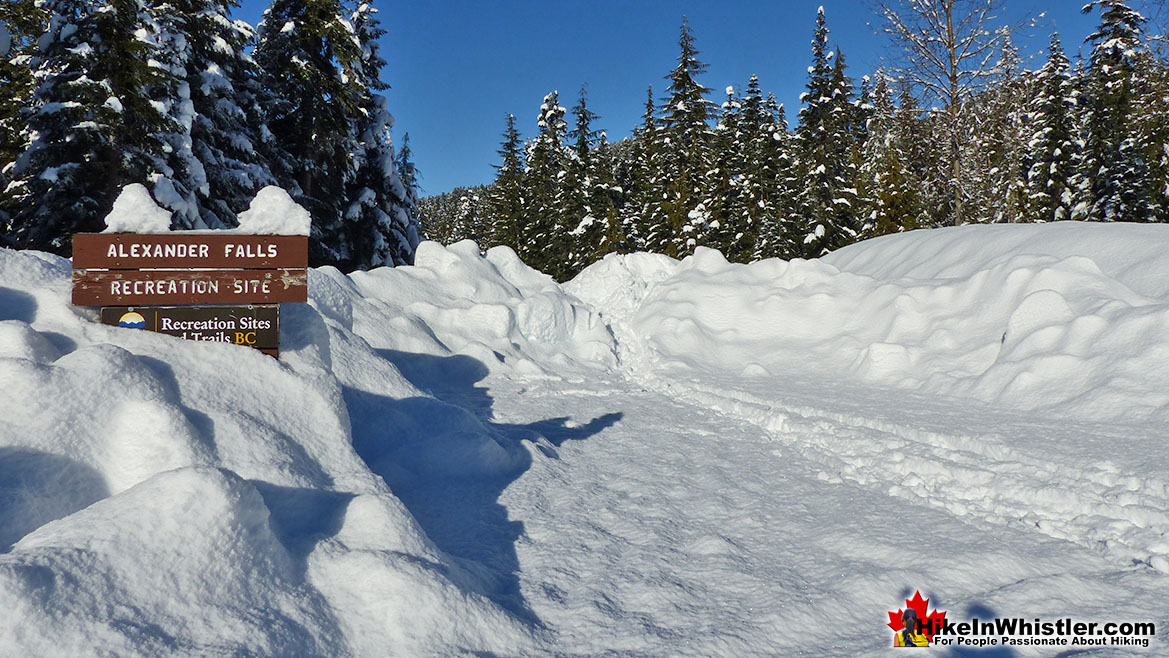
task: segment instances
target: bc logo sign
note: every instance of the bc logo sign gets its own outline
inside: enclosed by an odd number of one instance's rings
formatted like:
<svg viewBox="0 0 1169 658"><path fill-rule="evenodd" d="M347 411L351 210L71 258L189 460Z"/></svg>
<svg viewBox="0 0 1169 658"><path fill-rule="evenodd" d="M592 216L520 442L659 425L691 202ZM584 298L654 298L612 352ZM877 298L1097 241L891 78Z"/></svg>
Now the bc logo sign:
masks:
<svg viewBox="0 0 1169 658"><path fill-rule="evenodd" d="M118 321L118 326L120 327L140 329L145 328L146 324L145 318L140 314L136 312L127 312L120 317Z"/></svg>

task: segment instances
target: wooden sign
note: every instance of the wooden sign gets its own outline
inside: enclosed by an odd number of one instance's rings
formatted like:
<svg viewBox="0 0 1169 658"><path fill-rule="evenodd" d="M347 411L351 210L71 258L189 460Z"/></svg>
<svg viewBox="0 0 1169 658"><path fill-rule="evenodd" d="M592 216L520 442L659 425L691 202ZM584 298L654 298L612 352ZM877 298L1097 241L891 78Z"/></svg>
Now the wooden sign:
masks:
<svg viewBox="0 0 1169 658"><path fill-rule="evenodd" d="M116 305L121 306L191 304L230 304L300 302L307 302L307 270L74 270L72 304L82 306Z"/></svg>
<svg viewBox="0 0 1169 658"><path fill-rule="evenodd" d="M222 232L207 233L185 232L172 232L160 234L117 234L113 233L75 234L73 241L73 268L80 269L206 268L229 269L275 269L307 267L308 236L244 235Z"/></svg>
<svg viewBox="0 0 1169 658"><path fill-rule="evenodd" d="M102 307L101 320L103 324L150 331L191 340L244 345L258 349L275 356L279 345L279 305L263 305L233 306L129 307Z"/></svg>
<svg viewBox="0 0 1169 658"><path fill-rule="evenodd" d="M300 236L249 235L225 231L198 232L192 231L154 234L75 234L73 240L73 304L81 306L102 306L102 323L147 330L193 340L222 342L245 345L277 357L279 337L279 302L307 302L308 237ZM199 306L207 304L229 304L233 306Z"/></svg>

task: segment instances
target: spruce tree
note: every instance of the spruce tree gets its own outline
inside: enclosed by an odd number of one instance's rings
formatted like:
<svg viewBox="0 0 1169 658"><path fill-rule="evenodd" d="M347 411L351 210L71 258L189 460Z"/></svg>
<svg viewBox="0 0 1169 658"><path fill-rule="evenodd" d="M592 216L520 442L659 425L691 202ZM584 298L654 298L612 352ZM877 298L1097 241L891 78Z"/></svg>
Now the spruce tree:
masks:
<svg viewBox="0 0 1169 658"><path fill-rule="evenodd" d="M526 201L519 253L524 262L562 281L567 270L567 256L571 249L563 216L557 206L562 179L566 175L567 157L566 147L567 125L564 119L567 110L559 104L557 90L545 95L538 120L538 132L527 148L524 193Z"/></svg>
<svg viewBox="0 0 1169 658"><path fill-rule="evenodd" d="M413 264L415 251L421 240L422 230L419 211L420 199L418 189L418 180L421 176L412 158L412 152L409 142L409 133L404 133L401 145L397 152L395 167L404 195L402 199L403 203L397 209L398 215L392 226L395 242L402 248L398 251L390 250L394 265Z"/></svg>
<svg viewBox="0 0 1169 658"><path fill-rule="evenodd" d="M378 40L385 32L380 26L375 8L363 2L355 11L351 20L360 50L360 57L354 67L355 78L348 81L358 102L359 112L349 120L352 138L348 160L351 170L346 176L346 209L339 237L348 248L349 257L338 264L347 269L410 264L419 240L414 215L417 198L413 185L401 180L390 132L393 120L386 106L386 98L378 92L389 88L380 77L386 62L380 55Z"/></svg>
<svg viewBox="0 0 1169 658"><path fill-rule="evenodd" d="M27 117L22 114L22 109L31 105L34 85L30 61L36 50L36 38L40 33L44 18L43 13L32 0L11 0L0 5L0 51L0 88L3 92L0 96L0 192L6 184L6 172L15 161L27 138Z"/></svg>
<svg viewBox="0 0 1169 658"><path fill-rule="evenodd" d="M1047 61L1036 74L1035 91L1029 107L1032 134L1027 146L1027 195L1023 217L1024 221L1043 222L1071 219L1074 201L1074 182L1075 166L1073 155L1079 150L1076 142L1075 107L1069 75L1070 63L1063 51L1057 34L1052 33Z"/></svg>
<svg viewBox="0 0 1169 658"><path fill-rule="evenodd" d="M494 166L497 173L487 200L491 222L488 232L489 240L492 245L505 245L520 253L524 234L525 206L525 192L523 144L520 135L516 128L514 115L508 113L502 145L497 152L501 158L501 163Z"/></svg>
<svg viewBox="0 0 1169 658"><path fill-rule="evenodd" d="M763 152L770 153L774 176L763 175L761 187L767 210L762 216L754 247L753 258L758 259L778 257L788 259L800 256L803 252L804 225L800 218L799 194L804 182L795 157L796 139L789 130L783 106L776 103L774 96L770 93L764 105L767 115L774 117L774 124L769 131L772 143L761 146Z"/></svg>
<svg viewBox="0 0 1169 658"><path fill-rule="evenodd" d="M741 169L735 213L731 218L731 241L725 254L728 259L737 262L747 262L754 257L762 225L778 220L779 168L784 128L779 126L775 108L763 97L757 75L751 75L742 102L741 136L739 143Z"/></svg>
<svg viewBox="0 0 1169 658"><path fill-rule="evenodd" d="M250 25L230 19L231 10L239 6L235 0L170 0L154 4L152 12L163 29L162 55L177 84L169 110L184 130L170 136L172 167L195 196L196 212L181 212L187 226L234 227L237 213L246 209L259 188L276 183L264 154L266 92L260 86L255 65L248 51L256 36Z"/></svg>
<svg viewBox="0 0 1169 658"><path fill-rule="evenodd" d="M661 198L664 185L662 179L662 153L658 133L660 129L656 117L656 107L652 86L648 87L646 103L641 122L633 132L624 215L630 218L627 227L627 237L633 250L664 253L668 226L656 213Z"/></svg>
<svg viewBox="0 0 1169 658"><path fill-rule="evenodd" d="M698 83L697 78L707 67L699 59L694 37L684 16L679 41L678 64L668 77L670 83L662 112L662 127L655 145L661 156L660 180L663 184L662 197L654 202L652 216L654 222L664 224L647 246L652 249L662 248L667 255L678 257L691 253L709 226L709 213L700 205L704 197L705 175L709 168L712 132L708 123L711 113L711 102L704 97L710 90Z"/></svg>
<svg viewBox="0 0 1169 658"><path fill-rule="evenodd" d="M800 97L804 104L801 109L796 133L799 171L806 182L800 194L800 208L804 225L803 256L816 257L849 243L857 238L859 227L856 220L856 195L855 184L857 161L853 136L857 133L851 123L855 115L852 103L851 83L845 75L842 57L828 51L828 31L822 6L817 13L817 23L812 44L813 63L809 70L808 90Z"/></svg>
<svg viewBox="0 0 1169 658"><path fill-rule="evenodd" d="M140 3L134 0L44 0L40 6L50 17L48 31L41 37L38 52L29 60L35 88L27 113L28 139L14 165L2 200L7 216L3 232L15 246L69 254L71 233L102 230L102 221L123 185L132 182L149 182L165 175L159 166L165 150L157 135L175 129L170 118L155 104L150 91L168 85L168 72L149 64L158 51L158 29Z"/></svg>
<svg viewBox="0 0 1169 658"><path fill-rule="evenodd" d="M919 228L923 207L920 178L912 163L907 143L913 136L902 132L903 122L898 121L899 109L896 104L893 80L883 71L878 71L872 95L872 111L867 123L867 136L863 150L863 162L860 172L861 185L864 189L863 217L866 228L861 237L870 237Z"/></svg>
<svg viewBox="0 0 1169 658"><path fill-rule="evenodd" d="M743 100L731 85L725 89L726 99L722 104L711 142L710 164L705 176L705 194L700 206L709 216L705 235L695 236L700 244L718 250L730 259L730 253L736 246L736 238L742 238L745 232L742 225L744 220L740 190L746 166L747 135L744 128Z"/></svg>
<svg viewBox="0 0 1169 658"><path fill-rule="evenodd" d="M1138 100L1146 89L1140 60L1149 54L1141 32L1145 19L1123 0L1094 0L1084 7L1085 14L1096 8L1101 8L1100 26L1085 40L1093 45L1087 73L1085 122L1086 142L1083 172L1091 203L1086 216L1095 221L1145 221L1155 219L1157 209L1148 194L1149 182L1146 154L1148 150L1134 124Z"/></svg>
<svg viewBox="0 0 1169 658"><path fill-rule="evenodd" d="M613 227L608 225L614 218L612 192L612 172L605 147L603 131L593 127L599 116L587 107L587 88L582 85L577 104L573 107L574 127L567 135L573 140L572 151L568 160L567 173L560 190L567 202L560 205L571 240L571 247L565 277L574 276L605 253L606 237L612 238Z"/></svg>
<svg viewBox="0 0 1169 658"><path fill-rule="evenodd" d="M979 120L977 134L973 141L978 159L984 166L968 171L972 183L969 187L971 200L968 215L969 221L1002 223L1018 221L1023 216L1027 194L1027 177L1026 147L1032 135L1028 113L1022 110L1032 96L1033 77L1020 69L1019 54L1007 36L998 62L999 78L996 83L978 96L974 114Z"/></svg>
<svg viewBox="0 0 1169 658"><path fill-rule="evenodd" d="M357 140L361 132L351 119L368 109L367 89L361 85L362 46L339 0L274 0L259 26L255 58L261 70L265 86L273 92L268 125L276 143L287 152L287 158L273 162L278 180L312 216L310 265L334 264L343 267L357 262L358 257L348 239L345 218L347 189Z"/></svg>

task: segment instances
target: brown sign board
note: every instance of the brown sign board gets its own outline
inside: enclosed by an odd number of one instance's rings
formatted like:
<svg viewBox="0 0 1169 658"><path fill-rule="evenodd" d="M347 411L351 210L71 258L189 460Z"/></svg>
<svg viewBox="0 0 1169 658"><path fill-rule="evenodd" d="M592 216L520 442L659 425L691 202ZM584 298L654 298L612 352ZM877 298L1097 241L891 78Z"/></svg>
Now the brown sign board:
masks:
<svg viewBox="0 0 1169 658"><path fill-rule="evenodd" d="M277 270L74 270L72 304L80 306L122 306L192 304L239 304L301 302L307 302L307 271L303 269L281 269Z"/></svg>
<svg viewBox="0 0 1169 658"><path fill-rule="evenodd" d="M255 235L237 234L222 231L207 233L184 231L158 234L135 234L101 233L75 234L73 238L73 269L221 268L267 269L306 268L308 259L308 236Z"/></svg>
<svg viewBox="0 0 1169 658"><path fill-rule="evenodd" d="M263 305L232 306L132 307L102 307L101 320L103 324L138 330L146 330L191 340L243 345L259 349L275 356L279 343L279 305Z"/></svg>

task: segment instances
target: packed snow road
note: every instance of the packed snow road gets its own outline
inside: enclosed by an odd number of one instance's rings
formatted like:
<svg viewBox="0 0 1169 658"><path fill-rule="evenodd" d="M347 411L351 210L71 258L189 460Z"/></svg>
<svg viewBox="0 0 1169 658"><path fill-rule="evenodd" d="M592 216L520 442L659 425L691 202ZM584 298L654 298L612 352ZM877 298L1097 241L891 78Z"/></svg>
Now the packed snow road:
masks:
<svg viewBox="0 0 1169 658"><path fill-rule="evenodd" d="M892 641L886 617L917 590L954 618L1007 616L1148 619L1165 625L1169 599L1162 575L1075 542L1058 540L1027 517L990 519L964 496L908 495L889 483L898 473L898 447L890 447L889 430L821 418L771 431L716 403L691 401L697 394L663 394L623 379L592 381L486 379L480 394L493 426L514 440L535 441L531 467L504 486L496 501L515 543L485 550L501 538L498 527L480 528L474 535L446 520L451 501L409 506L433 540L449 552L492 570L500 582L510 582L499 601L537 626L548 649L564 655L735 656L883 654ZM888 474L831 472L826 463L887 462ZM980 480L966 464L945 462L922 476L933 480L949 468L951 479ZM939 406L918 412L924 426L951 420ZM1055 478L1032 485L1074 493L1078 484ZM997 485L985 480L971 489L993 495ZM1052 655L1051 651L1019 651L1019 655Z"/></svg>

